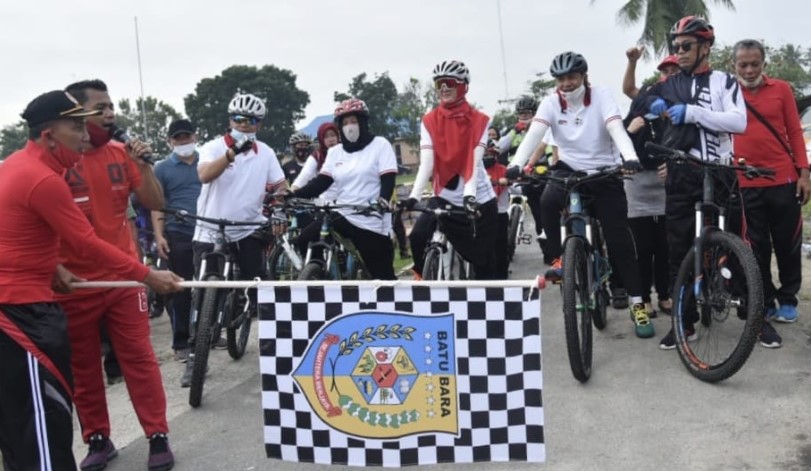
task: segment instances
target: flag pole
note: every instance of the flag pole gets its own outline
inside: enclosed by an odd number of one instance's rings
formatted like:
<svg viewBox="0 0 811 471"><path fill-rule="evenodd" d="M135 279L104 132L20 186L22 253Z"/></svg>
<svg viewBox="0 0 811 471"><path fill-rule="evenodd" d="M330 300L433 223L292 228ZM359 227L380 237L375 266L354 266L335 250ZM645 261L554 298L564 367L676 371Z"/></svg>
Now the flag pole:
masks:
<svg viewBox="0 0 811 471"><path fill-rule="evenodd" d="M501 13L501 1L497 0L497 8L498 22L500 43L502 64L504 81L505 93L505 101L510 100L510 97L508 89L508 85L507 72L505 51L504 42L502 22Z"/></svg>
<svg viewBox="0 0 811 471"><path fill-rule="evenodd" d="M141 60L140 45L138 23L137 15L134 17L135 29L136 46L139 80L140 84L141 106L141 110L143 129L144 134L143 139L148 140L149 132L147 125L144 91L142 72Z"/></svg>

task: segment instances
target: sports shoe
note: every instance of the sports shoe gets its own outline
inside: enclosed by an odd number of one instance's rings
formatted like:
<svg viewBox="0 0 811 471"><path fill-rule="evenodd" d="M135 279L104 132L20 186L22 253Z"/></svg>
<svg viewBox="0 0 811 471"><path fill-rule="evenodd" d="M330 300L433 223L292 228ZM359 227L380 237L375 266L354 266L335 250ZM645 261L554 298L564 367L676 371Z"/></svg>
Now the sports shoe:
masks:
<svg viewBox="0 0 811 471"><path fill-rule="evenodd" d="M763 312L764 318L767 322L768 321L774 320L777 314L777 308L776 308L772 305L773 306L768 306L764 308L764 314Z"/></svg>
<svg viewBox="0 0 811 471"><path fill-rule="evenodd" d="M194 366L194 358L191 354L187 362L186 362L184 371L181 378L180 383L182 388L186 388L190 387L191 383Z"/></svg>
<svg viewBox="0 0 811 471"><path fill-rule="evenodd" d="M96 433L90 437L88 443L89 447L87 456L81 461L80 468L83 471L98 471L102 470L107 466L108 462L117 457L118 452L110 439L104 436L100 433Z"/></svg>
<svg viewBox="0 0 811 471"><path fill-rule="evenodd" d="M422 281L423 279L420 273L412 269L413 279L415 281Z"/></svg>
<svg viewBox="0 0 811 471"><path fill-rule="evenodd" d="M796 322L798 316L797 307L793 305L786 304L780 306L776 311L774 318L775 321L783 323L791 323Z"/></svg>
<svg viewBox="0 0 811 471"><path fill-rule="evenodd" d="M554 283L560 283L562 279L563 268L562 265L562 258L556 258L552 263L549 268L545 273L545 277L546 281Z"/></svg>
<svg viewBox="0 0 811 471"><path fill-rule="evenodd" d="M654 336L655 332L653 324L651 323L644 303L636 303L632 305L630 310L632 319L635 325L635 333L638 338L649 338Z"/></svg>
<svg viewBox="0 0 811 471"><path fill-rule="evenodd" d="M654 310L651 303L646 301L645 306L647 314L650 319L657 318L658 315L656 310Z"/></svg>
<svg viewBox="0 0 811 471"><path fill-rule="evenodd" d="M629 307L629 300L627 291L623 288L618 287L611 290L612 292L611 300L613 308L618 309L623 309Z"/></svg>
<svg viewBox="0 0 811 471"><path fill-rule="evenodd" d="M190 349L186 348L184 349L178 349L174 351L174 360L181 363L185 363L188 361L190 353Z"/></svg>
<svg viewBox="0 0 811 471"><path fill-rule="evenodd" d="M759 335L759 339L760 343L763 347L770 348L780 348L782 345L782 339L771 324L767 322L764 322L761 331Z"/></svg>
<svg viewBox="0 0 811 471"><path fill-rule="evenodd" d="M149 440L149 446L148 471L167 471L172 469L174 465L174 457L169 445L167 436L163 433L156 433L151 436Z"/></svg>
<svg viewBox="0 0 811 471"><path fill-rule="evenodd" d="M675 333L673 329L671 328L667 335L660 341L659 348L663 350L671 350L675 348L676 344ZM690 329L685 329L685 332L687 335L688 342L691 342L697 339L698 337L694 330Z"/></svg>
<svg viewBox="0 0 811 471"><path fill-rule="evenodd" d="M107 378L107 385L111 386L120 383L124 381L124 379L123 375L118 374L120 375L108 375Z"/></svg>
<svg viewBox="0 0 811 471"><path fill-rule="evenodd" d="M228 348L226 339L222 337L219 337L216 342L213 343L211 348L214 349L220 350L224 350Z"/></svg>

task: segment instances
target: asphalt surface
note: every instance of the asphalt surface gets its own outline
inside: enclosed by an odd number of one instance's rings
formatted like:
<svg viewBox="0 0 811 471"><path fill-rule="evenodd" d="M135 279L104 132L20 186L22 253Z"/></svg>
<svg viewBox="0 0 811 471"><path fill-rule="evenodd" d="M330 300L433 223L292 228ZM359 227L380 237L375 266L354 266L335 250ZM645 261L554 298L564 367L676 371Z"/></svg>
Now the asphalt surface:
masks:
<svg viewBox="0 0 811 471"><path fill-rule="evenodd" d="M718 385L705 384L691 377L683 367L676 352L658 350L658 340L669 329L670 317L660 315L654 322L658 333L654 339L636 339L627 310L610 310L608 328L595 334L593 376L587 384L579 384L571 375L566 352L559 290L555 286L542 292L542 325L545 427L547 463L542 467L551 470L589 470L684 469L811 470L811 310L807 309L808 295L801 298L801 317L797 323L776 325L784 340L784 347L772 351L758 346L740 373ZM169 323L165 315L153 321L153 344L160 360L167 397L171 444L176 456L176 470L319 470L326 466L269 460L264 455L256 327L245 358L234 363L225 351L213 351L201 408L193 409L187 404L188 390L178 387L183 366L171 359ZM120 447L119 457L109 464L108 470L145 470L148 446L133 411L123 383L108 388L114 442ZM542 269L538 246L519 246L511 277L515 279L533 278ZM539 465L522 463L487 463L463 466L468 469L524 471L535 470ZM87 452L76 429L75 448L78 461ZM448 470L459 465L438 465L433 469Z"/></svg>

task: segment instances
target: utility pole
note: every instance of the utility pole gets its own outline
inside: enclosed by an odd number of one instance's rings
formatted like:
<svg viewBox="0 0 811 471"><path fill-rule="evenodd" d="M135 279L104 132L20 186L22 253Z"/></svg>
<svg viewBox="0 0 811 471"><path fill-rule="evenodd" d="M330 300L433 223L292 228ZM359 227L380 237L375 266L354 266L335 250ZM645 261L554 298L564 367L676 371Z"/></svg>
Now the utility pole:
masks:
<svg viewBox="0 0 811 471"><path fill-rule="evenodd" d="M143 84L141 60L138 21L137 16L134 17L135 28L136 46L137 58L141 100L141 109L143 128L144 135L143 139L148 141L149 133L147 123L145 105L144 87Z"/></svg>
<svg viewBox="0 0 811 471"><path fill-rule="evenodd" d="M503 72L505 92L505 100L509 100L510 96L508 88L507 69L504 42L503 31L501 13L501 0L496 0L497 5L497 9L499 32L500 43Z"/></svg>

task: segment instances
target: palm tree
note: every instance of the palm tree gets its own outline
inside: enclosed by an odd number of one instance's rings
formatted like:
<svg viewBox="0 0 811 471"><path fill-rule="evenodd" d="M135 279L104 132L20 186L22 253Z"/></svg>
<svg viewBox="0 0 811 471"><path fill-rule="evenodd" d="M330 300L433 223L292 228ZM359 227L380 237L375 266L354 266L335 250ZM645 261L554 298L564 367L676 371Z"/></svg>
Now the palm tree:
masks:
<svg viewBox="0 0 811 471"><path fill-rule="evenodd" d="M628 0L617 13L617 22L624 26L632 26L644 19L643 31L639 41L641 45L647 46L646 51L651 50L657 55L665 55L668 50L669 38L668 34L673 24L683 16L694 15L709 18L709 9L705 0ZM735 7L732 0L711 0L715 4L734 11Z"/></svg>

